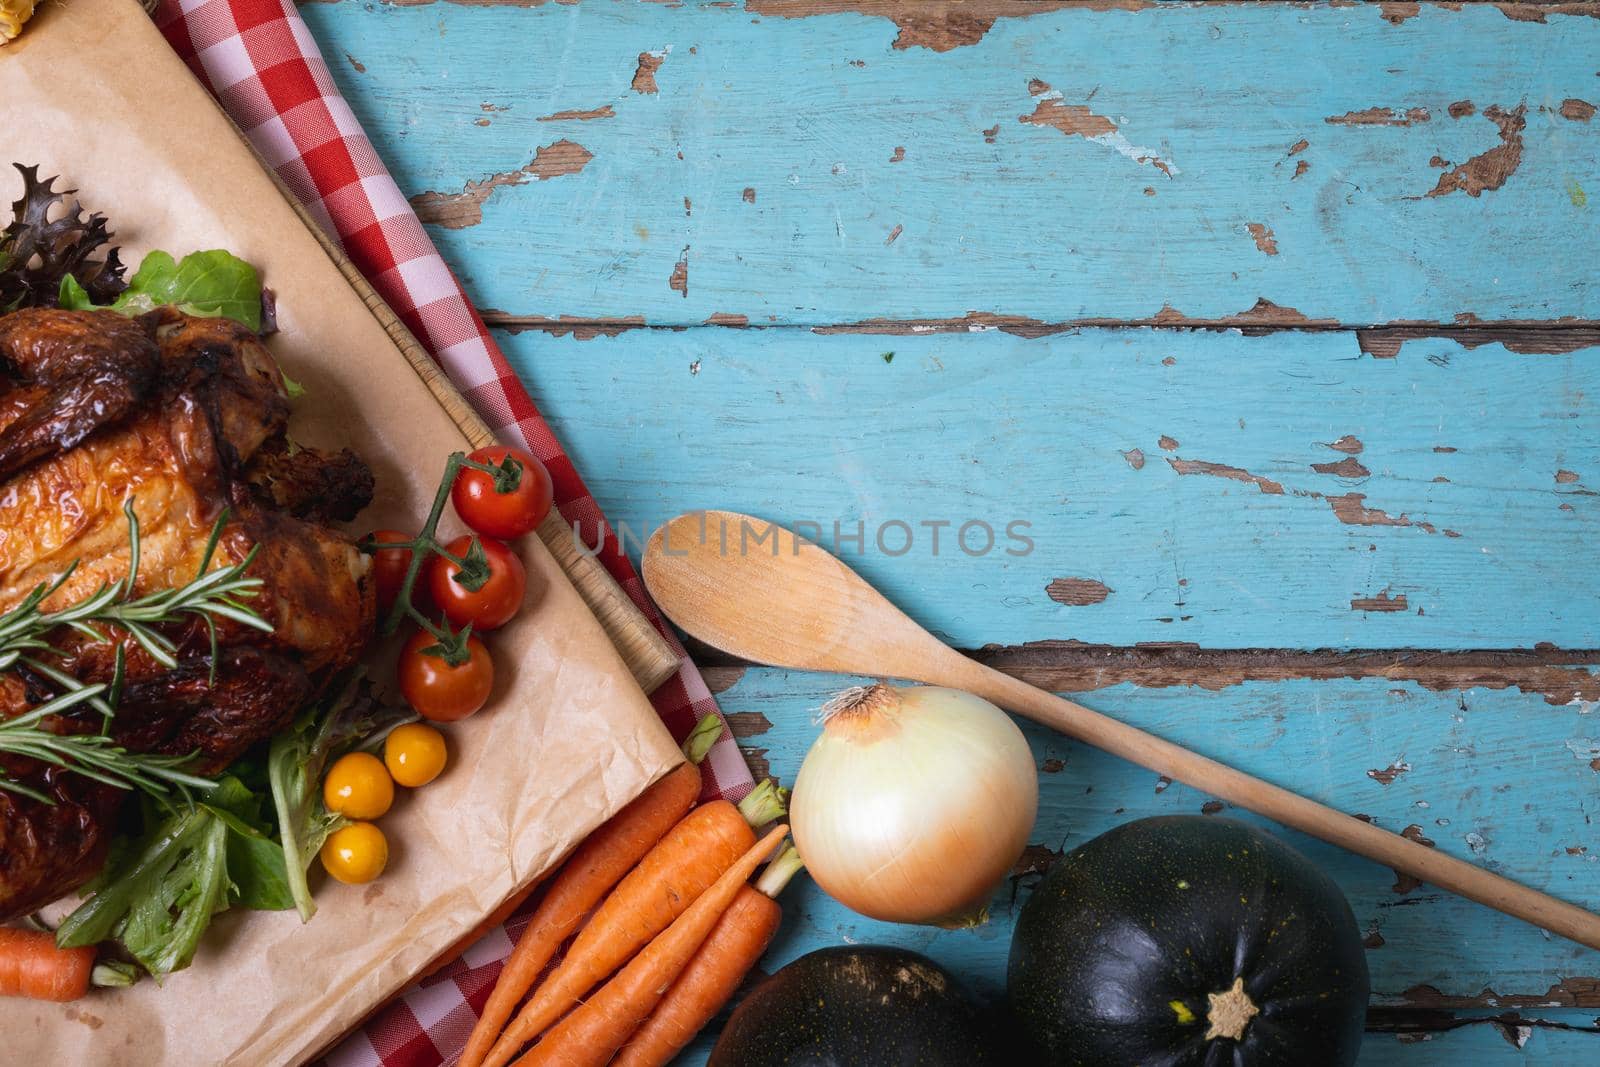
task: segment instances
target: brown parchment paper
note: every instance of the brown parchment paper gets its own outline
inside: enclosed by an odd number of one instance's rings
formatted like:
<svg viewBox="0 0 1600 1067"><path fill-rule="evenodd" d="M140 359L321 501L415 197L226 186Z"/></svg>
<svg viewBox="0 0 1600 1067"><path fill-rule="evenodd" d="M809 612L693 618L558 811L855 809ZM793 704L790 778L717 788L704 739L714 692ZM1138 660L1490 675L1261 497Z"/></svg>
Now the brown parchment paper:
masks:
<svg viewBox="0 0 1600 1067"><path fill-rule="evenodd" d="M193 965L158 987L148 980L129 990L99 991L69 1006L0 998L0 1061L9 1064L270 1065L302 1062L352 1028L516 890L534 879L682 757L600 628L536 536L522 539L532 606L492 639L497 671L495 696L483 712L448 729L452 764L437 782L401 797L381 823L391 842L390 869L367 887L345 887L315 875L319 913L305 926L295 913L228 912L214 922ZM243 141L132 0L48 0L18 40L0 49L0 196L9 203L22 187L9 162L37 163L110 218L129 263L158 246L175 254L221 246L254 263L276 295L280 332L269 344L307 394L296 402L292 431L302 442L355 448L374 467L379 495L359 525L411 528L426 514L446 456L465 441L259 166Z"/></svg>

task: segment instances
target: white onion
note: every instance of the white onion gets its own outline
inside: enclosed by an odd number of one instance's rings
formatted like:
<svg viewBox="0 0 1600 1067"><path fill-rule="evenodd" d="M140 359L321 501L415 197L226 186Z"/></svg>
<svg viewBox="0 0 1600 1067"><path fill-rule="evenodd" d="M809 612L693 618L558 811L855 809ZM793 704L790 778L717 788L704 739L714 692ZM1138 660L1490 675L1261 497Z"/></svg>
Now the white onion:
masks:
<svg viewBox="0 0 1600 1067"><path fill-rule="evenodd" d="M1037 810L1037 775L1030 748L1017 726L993 704L965 692L937 687L898 688L882 685L846 691L823 708L823 732L810 749L797 776L790 803L790 824L797 847L815 881L834 898L863 915L888 921L959 926L982 921L989 898L1026 848Z"/></svg>

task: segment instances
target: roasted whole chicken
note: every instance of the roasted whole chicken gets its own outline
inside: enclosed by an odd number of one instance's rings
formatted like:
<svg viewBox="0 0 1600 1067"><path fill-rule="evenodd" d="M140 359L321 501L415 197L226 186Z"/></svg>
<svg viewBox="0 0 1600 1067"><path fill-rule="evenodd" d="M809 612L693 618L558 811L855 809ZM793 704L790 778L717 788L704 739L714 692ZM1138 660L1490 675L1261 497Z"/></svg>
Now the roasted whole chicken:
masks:
<svg viewBox="0 0 1600 1067"><path fill-rule="evenodd" d="M195 770L212 774L288 724L299 707L363 652L373 628L374 601L365 559L351 539L328 524L352 518L372 497L372 474L358 456L296 447L286 437L288 402L283 375L267 349L251 330L228 319L195 317L164 307L134 319L114 312L31 308L0 316L0 613L77 562L77 569L43 606L50 611L76 603L130 572L130 545L124 505L130 500L139 522L141 550L134 593L180 587L195 577L218 517L226 514L212 567L234 565L258 549L248 574L265 582L250 606L273 626L270 634L235 624L220 625L215 663L210 634L198 622L170 635L179 648L177 669L166 669L126 636L111 629L99 643L76 633L57 634L58 667L86 682L111 681L119 641L126 657L124 688L110 727L114 740L132 751L195 756ZM0 756L4 772L54 799L54 805L0 790L0 921L25 914L81 885L101 867L119 807L129 794L72 772L16 756ZM52 681L20 667L0 675L0 719L15 716L61 692ZM100 730L99 714L73 711L49 723L60 733Z"/></svg>

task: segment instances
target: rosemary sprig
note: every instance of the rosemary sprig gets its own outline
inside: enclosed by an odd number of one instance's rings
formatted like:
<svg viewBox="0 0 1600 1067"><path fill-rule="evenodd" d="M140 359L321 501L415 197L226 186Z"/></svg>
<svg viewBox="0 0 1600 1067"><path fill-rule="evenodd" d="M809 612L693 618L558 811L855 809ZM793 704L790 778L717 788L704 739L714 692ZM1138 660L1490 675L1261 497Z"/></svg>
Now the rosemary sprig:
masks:
<svg viewBox="0 0 1600 1067"><path fill-rule="evenodd" d="M375 542L369 538L359 544L361 550L370 554L384 548L411 551L411 561L393 606L381 624L381 632L386 635L393 634L408 617L439 642L422 650L426 654L440 657L454 667L469 659L467 640L471 632L471 625L453 632L443 617L436 623L425 616L413 603L413 591L424 564L431 555L440 555L460 568L452 579L470 591L479 590L490 576L490 569L480 541L474 533L465 557L458 557L447 551L437 536L437 526L457 475L462 468L470 468L491 475L496 493L510 493L519 487L523 466L509 455L499 464L481 463L458 451L450 454L439 488L421 532L413 540L401 542Z"/></svg>
<svg viewBox="0 0 1600 1067"><path fill-rule="evenodd" d="M208 789L216 784L212 780L185 772L181 769L193 756L157 756L130 752L102 734L55 734L37 727L45 717L66 711L99 695L107 687L97 684L73 689L23 715L0 723L0 751L45 762L120 789L139 789L164 800L175 787L187 800L189 788ZM0 773L0 790L21 794L47 804L55 804L50 796Z"/></svg>
<svg viewBox="0 0 1600 1067"><path fill-rule="evenodd" d="M109 639L93 625L97 623L121 626L161 667L176 668L176 644L156 627L181 622L188 615L206 623L216 652L215 621L221 617L270 634L273 626L241 601L255 596L263 581L244 576L260 549L255 545L241 563L209 571L228 513L226 508L214 524L195 579L183 586L163 589L132 599L140 557L140 531L131 501L123 508L129 520L130 568L128 576L106 585L81 602L54 612L41 612L40 605L67 582L77 567L76 561L53 581L37 586L16 608L0 617L0 671L12 668L26 652L53 650L46 638L51 630L65 625L100 643Z"/></svg>
<svg viewBox="0 0 1600 1067"><path fill-rule="evenodd" d="M125 681L125 648L118 644L111 683L87 684L41 658L57 652L48 635L66 626L100 643L111 640L99 626L119 626L160 665L169 670L177 667L176 644L162 629L192 618L205 623L211 642L211 670L214 681L218 648L217 620L224 619L268 633L274 628L244 602L258 594L262 581L245 575L257 554L255 546L241 563L209 570L228 515L225 509L213 526L195 578L187 584L133 597L141 553L140 528L130 500L123 507L129 523L130 563L128 576L103 586L83 601L58 611L44 612L40 606L70 578L76 562L52 582L39 584L16 608L0 616L0 672L21 665L61 687L63 693L22 715L0 723L0 752L33 758L121 789L140 789L162 800L175 788L187 798L187 788L209 789L215 782L180 770L193 756L163 756L134 753L112 743L108 730ZM101 734L57 734L39 728L45 718L71 710L85 704L103 715ZM50 804L54 800L0 771L0 788Z"/></svg>

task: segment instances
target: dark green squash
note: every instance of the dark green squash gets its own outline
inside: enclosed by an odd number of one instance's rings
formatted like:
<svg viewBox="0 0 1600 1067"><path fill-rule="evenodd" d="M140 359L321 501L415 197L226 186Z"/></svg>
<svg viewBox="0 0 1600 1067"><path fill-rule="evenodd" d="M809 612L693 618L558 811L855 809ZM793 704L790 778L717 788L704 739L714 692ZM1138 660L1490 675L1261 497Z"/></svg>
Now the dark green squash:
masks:
<svg viewBox="0 0 1600 1067"><path fill-rule="evenodd" d="M1026 903L1015 927L1008 966L1007 995L1015 1020L1043 1063L1154 1067L1348 1066L1357 1060L1370 982L1360 933L1346 899L1329 877L1282 841L1245 823L1199 815L1138 819L1107 832L1059 859Z"/></svg>
<svg viewBox="0 0 1600 1067"><path fill-rule="evenodd" d="M735 1010L711 1054L707 1067L974 1067L1001 1063L982 1015L951 976L927 957L901 949L877 946L846 946L819 950L795 960L761 983Z"/></svg>

